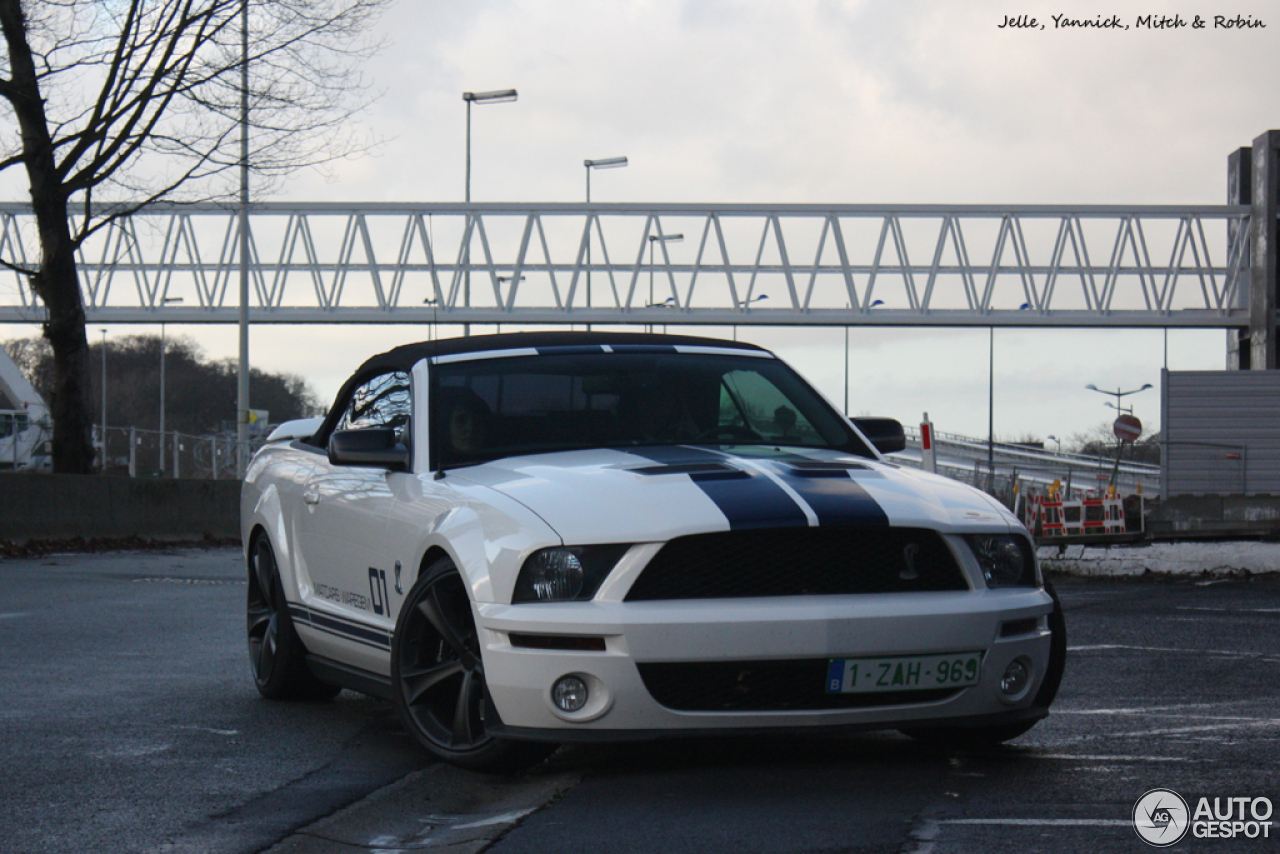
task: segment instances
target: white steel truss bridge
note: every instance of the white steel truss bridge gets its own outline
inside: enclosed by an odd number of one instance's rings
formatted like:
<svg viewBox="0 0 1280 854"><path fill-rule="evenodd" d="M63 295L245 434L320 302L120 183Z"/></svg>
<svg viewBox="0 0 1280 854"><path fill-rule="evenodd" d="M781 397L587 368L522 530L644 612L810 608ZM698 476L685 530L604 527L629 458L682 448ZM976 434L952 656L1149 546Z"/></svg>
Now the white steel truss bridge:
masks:
<svg viewBox="0 0 1280 854"><path fill-rule="evenodd" d="M1144 206L545 204L259 203L249 208L249 318L252 323L372 323L1010 326L1237 327L1249 325L1250 205ZM241 273L237 207L205 203L155 205L98 233L81 249L79 266L88 320L95 323L237 323ZM0 259L23 266L39 257L33 217L25 204L0 204ZM21 274L0 274L0 322L41 322L45 313Z"/></svg>

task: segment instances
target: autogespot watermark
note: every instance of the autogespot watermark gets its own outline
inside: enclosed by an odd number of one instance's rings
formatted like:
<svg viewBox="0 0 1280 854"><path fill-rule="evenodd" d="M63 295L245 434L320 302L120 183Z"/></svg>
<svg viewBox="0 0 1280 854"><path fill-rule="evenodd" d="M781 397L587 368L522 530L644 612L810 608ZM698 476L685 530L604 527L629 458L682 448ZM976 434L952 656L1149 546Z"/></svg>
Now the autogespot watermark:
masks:
<svg viewBox="0 0 1280 854"><path fill-rule="evenodd" d="M1157 788L1144 793L1134 805L1132 817L1133 826L1140 839L1155 847L1169 847L1181 841L1189 832L1194 838L1211 839L1270 839L1272 802L1267 797L1199 797L1193 811L1185 799L1171 789Z"/></svg>

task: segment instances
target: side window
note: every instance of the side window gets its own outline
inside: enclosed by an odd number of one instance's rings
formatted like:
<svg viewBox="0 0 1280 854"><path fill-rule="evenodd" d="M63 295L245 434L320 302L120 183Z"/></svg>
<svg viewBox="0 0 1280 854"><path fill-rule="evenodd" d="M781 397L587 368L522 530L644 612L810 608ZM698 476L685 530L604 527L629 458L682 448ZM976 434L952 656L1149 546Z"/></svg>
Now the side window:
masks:
<svg viewBox="0 0 1280 854"><path fill-rule="evenodd" d="M399 371L393 371L373 377L354 391L335 429L340 430L364 429L374 427L392 427L397 429L400 441L407 443L410 435L408 430L412 409L409 374Z"/></svg>

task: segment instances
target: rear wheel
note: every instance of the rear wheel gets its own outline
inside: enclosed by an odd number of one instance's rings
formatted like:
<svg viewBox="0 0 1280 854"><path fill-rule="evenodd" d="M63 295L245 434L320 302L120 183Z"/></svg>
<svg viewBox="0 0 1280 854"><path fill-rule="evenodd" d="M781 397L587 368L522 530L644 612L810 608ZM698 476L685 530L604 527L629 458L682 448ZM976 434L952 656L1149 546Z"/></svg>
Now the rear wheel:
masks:
<svg viewBox="0 0 1280 854"><path fill-rule="evenodd" d="M409 593L399 617L392 646L392 677L396 705L406 729L429 751L454 765L480 771L514 771L534 764L555 750L555 744L517 742L492 736L486 730L487 697L483 663L467 587L451 560L443 558L429 566Z"/></svg>
<svg viewBox="0 0 1280 854"><path fill-rule="evenodd" d="M970 727L907 728L900 731L919 741L946 748L969 749L988 747L1011 740L1027 732L1037 724L1038 720L1010 724ZM1050 654L1045 676L1033 702L1034 707L1048 709L1055 698L1062 680L1067 652L1067 633L1061 602L1051 583L1045 581L1045 589L1053 599L1054 606L1048 617L1048 626L1050 630Z"/></svg>
<svg viewBox="0 0 1280 854"><path fill-rule="evenodd" d="M273 550L267 535L260 534L252 541L248 563L247 629L250 664L257 689L266 698L280 700L307 700L330 698L342 689L318 680L305 663L306 651L293 626Z"/></svg>

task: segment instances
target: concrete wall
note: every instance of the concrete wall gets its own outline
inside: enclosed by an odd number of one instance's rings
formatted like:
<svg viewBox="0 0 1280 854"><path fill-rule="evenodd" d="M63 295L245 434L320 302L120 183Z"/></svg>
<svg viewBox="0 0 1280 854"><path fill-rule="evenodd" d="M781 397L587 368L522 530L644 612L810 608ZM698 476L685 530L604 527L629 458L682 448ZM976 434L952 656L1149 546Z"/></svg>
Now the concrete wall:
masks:
<svg viewBox="0 0 1280 854"><path fill-rule="evenodd" d="M1180 536L1195 537L1274 536L1280 533L1280 496L1253 496L1231 495L1191 496L1184 495L1167 498L1150 506L1146 521L1146 532L1156 539L1175 538Z"/></svg>
<svg viewBox="0 0 1280 854"><path fill-rule="evenodd" d="M12 473L0 475L0 540L23 541L30 539L109 538L141 537L153 539L196 540L206 538L239 539L239 481L131 479L111 476Z"/></svg>

